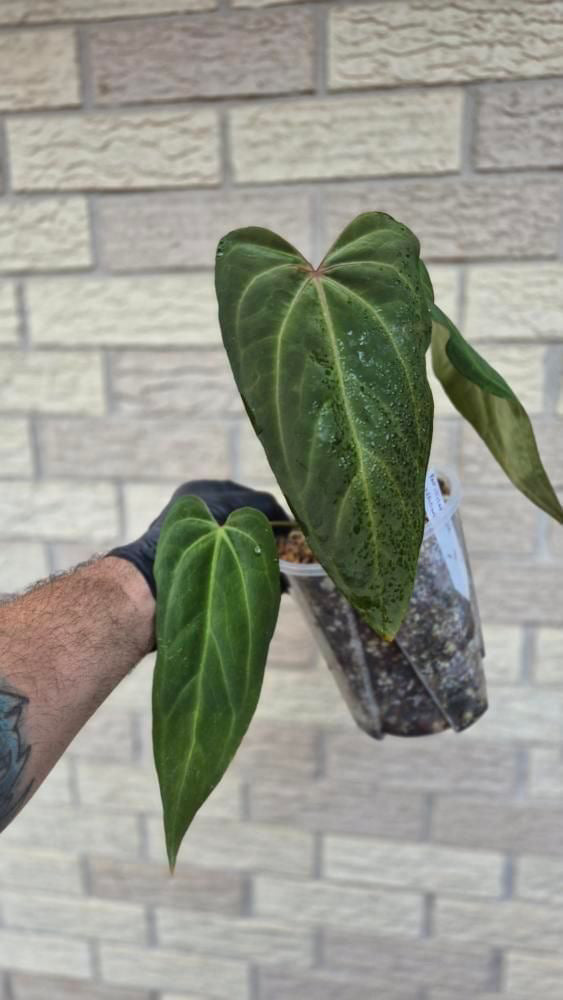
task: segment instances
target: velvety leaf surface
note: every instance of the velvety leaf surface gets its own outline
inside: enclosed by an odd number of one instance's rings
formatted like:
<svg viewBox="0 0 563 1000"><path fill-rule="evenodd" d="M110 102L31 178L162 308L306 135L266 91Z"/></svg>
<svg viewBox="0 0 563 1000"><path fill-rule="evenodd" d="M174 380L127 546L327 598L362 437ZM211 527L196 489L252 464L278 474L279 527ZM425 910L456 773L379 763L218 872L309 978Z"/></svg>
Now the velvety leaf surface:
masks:
<svg viewBox="0 0 563 1000"><path fill-rule="evenodd" d="M245 406L279 483L314 552L333 580L377 632L390 639L400 626L410 599L424 524L424 480L431 441L433 406L425 368L425 352L430 343L431 323L419 267L419 244L414 234L384 213L365 213L347 227L316 270L287 242L267 230L254 228L235 231L220 241L217 255L216 284L223 339Z"/></svg>
<svg viewBox="0 0 563 1000"><path fill-rule="evenodd" d="M524 408L506 382L464 339L455 326L437 306L432 305L431 312L433 320L432 349L433 368L447 394L458 411L471 423L515 486L532 501L558 521L563 523L563 511L541 461L531 423Z"/></svg>
<svg viewBox="0 0 563 1000"><path fill-rule="evenodd" d="M164 811L166 842L170 864L173 868L179 845L194 815L221 778L238 747L252 717L258 701L269 644L276 623L280 599L279 566L273 532L264 514L246 507L232 513L223 527L218 525L203 502L197 497L180 498L169 513L162 528L155 564L157 591L157 657L153 687L153 746Z"/></svg>

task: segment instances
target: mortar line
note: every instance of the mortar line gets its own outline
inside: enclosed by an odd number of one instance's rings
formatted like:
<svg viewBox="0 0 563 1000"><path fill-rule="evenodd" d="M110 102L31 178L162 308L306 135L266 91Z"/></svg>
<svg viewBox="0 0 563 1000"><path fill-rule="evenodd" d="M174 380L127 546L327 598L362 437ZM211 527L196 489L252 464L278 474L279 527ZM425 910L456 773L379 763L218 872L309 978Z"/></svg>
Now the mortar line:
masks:
<svg viewBox="0 0 563 1000"><path fill-rule="evenodd" d="M313 19L314 56L315 94L324 99L327 95L327 87L328 77L327 68L330 55L329 50L328 19L330 15L330 10L328 4L320 3L311 11Z"/></svg>
<svg viewBox="0 0 563 1000"><path fill-rule="evenodd" d="M476 90L471 84L466 84L463 89L463 102L461 122L460 167L460 177L470 177L475 174L474 161L476 134L477 111Z"/></svg>
<svg viewBox="0 0 563 1000"><path fill-rule="evenodd" d="M499 948L492 948L490 972L491 981L490 985L493 993L499 993L501 1000L502 999L504 983L505 965L504 952Z"/></svg>
<svg viewBox="0 0 563 1000"><path fill-rule="evenodd" d="M0 118L0 164L2 167L2 191L1 195L3 199L12 192L11 181L11 164L6 121L3 115Z"/></svg>
<svg viewBox="0 0 563 1000"><path fill-rule="evenodd" d="M27 108L5 109L4 114L10 118L18 117L25 118L38 115L52 117L64 115L79 117L82 112L111 116L123 113L146 111L150 108L157 112L183 109L194 110L225 106L229 102L241 107L257 104L263 106L285 102L315 102L319 95L306 90L289 90L264 94L258 90L253 93L203 95L187 96L183 94L163 99L121 101L85 108L78 104L54 106L45 105ZM396 80L387 84L378 84L362 87L349 87L330 90L330 99L335 102L366 101L388 95L409 93L415 96L422 96L443 91L463 91L497 81L486 80L474 81L437 81L429 82ZM503 82L518 83L560 83L560 77L547 75L535 77L515 77ZM496 166L480 168L479 173L514 171L530 169L529 165L509 167ZM70 26L86 29L85 21ZM553 168L548 165L540 168L547 171ZM561 169L557 164L553 169Z"/></svg>
<svg viewBox="0 0 563 1000"><path fill-rule="evenodd" d="M423 893L423 910L422 915L421 938L426 939L434 937L435 927L435 908L436 898L433 893Z"/></svg>
<svg viewBox="0 0 563 1000"><path fill-rule="evenodd" d="M522 637L520 657L520 675L519 680L530 685L534 683L534 670L536 655L537 636L535 628L529 624L525 624L522 629Z"/></svg>
<svg viewBox="0 0 563 1000"><path fill-rule="evenodd" d="M87 943L88 943L90 955L92 975L92 979L96 982L102 982L102 975L100 949L100 943L98 938L89 938Z"/></svg>
<svg viewBox="0 0 563 1000"><path fill-rule="evenodd" d="M313 968L323 968L326 964L326 959L325 954L326 950L325 945L324 929L322 925L317 925L312 928L312 950L313 954L312 959L312 964Z"/></svg>
<svg viewBox="0 0 563 1000"><path fill-rule="evenodd" d="M75 40L79 86L80 102L81 106L84 110L88 110L92 109L94 105L93 94L93 80L91 68L89 37L89 29L87 25L81 24L74 25L75 33Z"/></svg>
<svg viewBox="0 0 563 1000"><path fill-rule="evenodd" d="M514 749L514 778L513 797L518 800L526 799L529 786L529 747L525 744L517 744Z"/></svg>
<svg viewBox="0 0 563 1000"><path fill-rule="evenodd" d="M509 900L513 898L514 894L515 870L515 862L513 852L507 852L504 856L501 877L501 887L502 885L501 898L504 900Z"/></svg>

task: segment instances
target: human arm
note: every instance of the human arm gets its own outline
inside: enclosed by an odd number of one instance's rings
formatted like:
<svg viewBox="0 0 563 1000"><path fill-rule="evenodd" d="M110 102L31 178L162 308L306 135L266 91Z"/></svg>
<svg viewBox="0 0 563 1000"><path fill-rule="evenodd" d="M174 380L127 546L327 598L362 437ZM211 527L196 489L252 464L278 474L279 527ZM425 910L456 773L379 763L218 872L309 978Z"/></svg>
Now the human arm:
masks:
<svg viewBox="0 0 563 1000"><path fill-rule="evenodd" d="M170 503L140 538L70 572L35 586L31 591L0 606L0 830L5 827L34 793L79 730L119 682L154 646L155 591L152 570L161 525ZM219 522L225 520L230 511L242 506L256 506L274 521L286 516L269 494L259 493L233 483L204 480L185 484L177 490L170 502L185 494L200 495Z"/></svg>

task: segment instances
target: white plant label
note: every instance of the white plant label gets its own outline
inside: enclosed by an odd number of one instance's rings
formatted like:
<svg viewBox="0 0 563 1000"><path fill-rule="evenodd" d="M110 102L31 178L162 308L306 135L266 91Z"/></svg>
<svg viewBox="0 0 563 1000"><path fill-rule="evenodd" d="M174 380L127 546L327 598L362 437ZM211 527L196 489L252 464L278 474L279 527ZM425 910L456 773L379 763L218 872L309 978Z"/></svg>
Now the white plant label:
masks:
<svg viewBox="0 0 563 1000"><path fill-rule="evenodd" d="M445 508L446 502L442 495L436 475L433 471L429 471L426 478L425 489L425 508L427 517L431 526L448 569L450 577L457 591L470 600L470 590L468 574L463 553L451 519L445 521L435 526L433 523Z"/></svg>

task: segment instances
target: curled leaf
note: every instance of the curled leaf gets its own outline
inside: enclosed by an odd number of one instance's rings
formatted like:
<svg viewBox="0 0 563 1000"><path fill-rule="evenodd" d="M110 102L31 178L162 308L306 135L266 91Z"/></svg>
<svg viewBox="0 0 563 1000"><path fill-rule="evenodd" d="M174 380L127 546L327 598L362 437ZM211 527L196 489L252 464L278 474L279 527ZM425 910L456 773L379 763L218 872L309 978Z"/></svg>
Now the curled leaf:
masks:
<svg viewBox="0 0 563 1000"><path fill-rule="evenodd" d="M431 313L433 322L432 345L432 360L435 373L453 404L475 429L514 485L535 504L563 524L563 509L550 482L541 460L530 420L524 408L507 383L462 336L453 323L436 305L431 304Z"/></svg>

